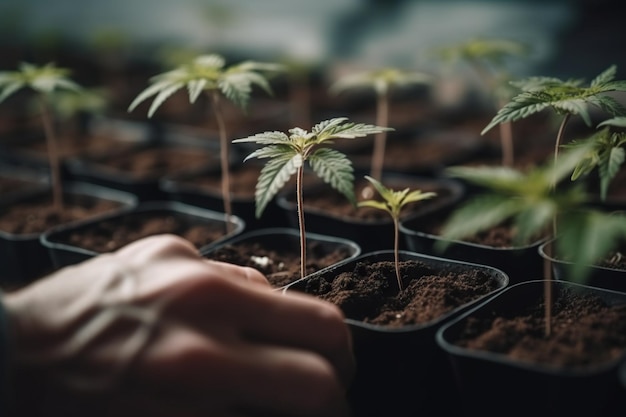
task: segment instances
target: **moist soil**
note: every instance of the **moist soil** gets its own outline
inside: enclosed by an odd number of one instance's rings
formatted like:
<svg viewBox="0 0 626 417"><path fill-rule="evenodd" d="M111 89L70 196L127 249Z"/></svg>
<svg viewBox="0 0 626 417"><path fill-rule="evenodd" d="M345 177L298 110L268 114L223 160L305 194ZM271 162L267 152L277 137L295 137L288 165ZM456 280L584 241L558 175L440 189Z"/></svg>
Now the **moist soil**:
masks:
<svg viewBox="0 0 626 417"><path fill-rule="evenodd" d="M466 348L500 353L516 360L556 367L578 368L610 362L624 355L626 347L626 304L610 306L597 296L569 291L564 291L552 304L551 335L545 336L544 299L540 298L532 307L516 315L484 318L469 317L465 327L453 343Z"/></svg>
<svg viewBox="0 0 626 417"><path fill-rule="evenodd" d="M293 289L314 295L339 306L348 318L368 323L393 327L427 323L459 307L494 291L501 286L497 280L485 272L477 269L443 268L435 268L418 260L404 260L399 263L404 290L399 291L393 261L357 262L352 270L339 273L332 277L327 274L310 276L303 287Z"/></svg>
<svg viewBox="0 0 626 417"><path fill-rule="evenodd" d="M120 208L122 204L115 201L94 198L86 196L73 195L65 199L63 209L59 210L53 206L51 196L47 196L32 200L15 202L5 207L0 213L0 230L10 234L19 235L26 234L41 233L54 226L84 219Z"/></svg>
<svg viewBox="0 0 626 417"><path fill-rule="evenodd" d="M97 222L89 227L69 232L64 237L59 239L70 245L100 253L110 252L119 249L127 244L142 238L159 234L175 234L188 240L198 249L223 237L227 234L226 226L223 222L215 221L201 221L165 211L133 213Z"/></svg>
<svg viewBox="0 0 626 417"><path fill-rule="evenodd" d="M240 242L224 245L205 256L211 259L255 268L265 275L273 288L280 288L300 278L300 252L298 246L282 247L278 250L271 249L259 242ZM351 255L348 249L344 247L338 247L332 251L328 251L327 244L311 241L307 246L305 274L310 274L337 263L347 258Z"/></svg>

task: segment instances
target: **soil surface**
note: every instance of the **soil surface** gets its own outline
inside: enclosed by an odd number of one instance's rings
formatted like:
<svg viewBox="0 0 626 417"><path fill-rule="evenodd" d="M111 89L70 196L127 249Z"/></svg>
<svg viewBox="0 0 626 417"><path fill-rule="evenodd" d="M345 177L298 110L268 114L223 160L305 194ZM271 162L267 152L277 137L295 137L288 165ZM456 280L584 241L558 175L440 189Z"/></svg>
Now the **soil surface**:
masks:
<svg viewBox="0 0 626 417"><path fill-rule="evenodd" d="M97 222L88 227L71 232L54 241L62 240L67 244L101 253L114 251L136 240L149 236L166 233L175 234L183 237L188 240L198 249L225 236L227 232L224 222L206 220L202 221L165 211L133 213Z"/></svg>
<svg viewBox="0 0 626 417"><path fill-rule="evenodd" d="M543 298L537 300L535 306L515 316L482 319L470 318L455 344L472 349L502 353L513 359L559 367L583 367L611 361L623 355L626 348L626 304L609 306L598 297L565 291L553 304L552 330L550 336L545 335L544 305Z"/></svg>
<svg viewBox="0 0 626 417"><path fill-rule="evenodd" d="M23 234L41 233L53 226L83 219L110 211L122 207L121 203L114 201L76 195L66 199L62 212L53 206L51 196L46 196L38 199L14 203L0 210L0 230L16 235Z"/></svg>
<svg viewBox="0 0 626 417"><path fill-rule="evenodd" d="M280 288L300 278L300 252L298 246L292 246L288 248L272 249L261 243L252 241L227 244L206 255L207 258L255 268L265 275L273 288ZM310 274L341 261L350 256L349 248L343 247L328 252L327 245L320 242L312 241L307 246L305 274Z"/></svg>
<svg viewBox="0 0 626 417"><path fill-rule="evenodd" d="M307 278L305 287L295 289L314 295L337 305L343 310L346 317L368 323L396 327L429 322L459 307L494 291L500 286L497 280L483 271L476 269L436 268L417 260L400 261L400 272L404 288L399 292L393 261L357 262L353 270L344 272L332 277L326 276L314 276Z"/></svg>

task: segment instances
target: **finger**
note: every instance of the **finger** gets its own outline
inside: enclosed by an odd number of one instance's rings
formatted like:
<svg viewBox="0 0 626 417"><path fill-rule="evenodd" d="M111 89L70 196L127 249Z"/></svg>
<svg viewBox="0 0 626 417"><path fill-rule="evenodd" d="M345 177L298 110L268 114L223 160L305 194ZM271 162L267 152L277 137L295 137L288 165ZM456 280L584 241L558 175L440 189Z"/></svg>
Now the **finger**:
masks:
<svg viewBox="0 0 626 417"><path fill-rule="evenodd" d="M312 352L269 345L241 343L233 343L212 339L183 326L170 325L167 329L149 349L135 370L135 374L142 377L139 386L168 394L173 402L181 402L209 412L220 410L239 412L243 415L302 416L346 416L348 411L344 388L338 380L335 371L326 359Z"/></svg>
<svg viewBox="0 0 626 417"><path fill-rule="evenodd" d="M228 278L241 278L245 281L256 284L260 284L266 286L270 286L270 284L266 277L259 271L257 269L245 266L241 266L224 262L207 259L203 260L212 268L216 269L215 273Z"/></svg>
<svg viewBox="0 0 626 417"><path fill-rule="evenodd" d="M237 280L209 279L195 282L186 293L168 307L166 314L179 319L209 334L226 329L236 333L231 336L250 341L294 347L314 351L327 358L336 368L342 380L347 386L351 380L354 370L354 363L350 333L341 310L336 306L305 294L295 293L291 295L285 295L254 286L245 285Z"/></svg>

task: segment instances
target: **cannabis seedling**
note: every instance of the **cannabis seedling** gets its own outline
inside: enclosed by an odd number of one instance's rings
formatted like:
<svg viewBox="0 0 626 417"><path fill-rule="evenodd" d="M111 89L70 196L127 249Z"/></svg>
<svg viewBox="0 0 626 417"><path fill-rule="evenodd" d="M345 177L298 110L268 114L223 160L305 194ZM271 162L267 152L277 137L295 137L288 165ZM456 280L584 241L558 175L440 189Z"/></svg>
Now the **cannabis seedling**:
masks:
<svg viewBox="0 0 626 417"><path fill-rule="evenodd" d="M340 138L351 139L394 129L374 125L353 123L343 116L320 122L313 127L310 132L298 127L289 130L289 135L279 131L272 131L234 140L233 143L255 143L263 146L248 155L244 161L254 158L269 159L260 172L255 191L255 212L257 219L261 216L267 205L295 173L296 177L297 210L300 234L301 277L305 276L306 258L306 236L303 207L302 185L305 162L307 162L315 174L342 194L356 206L356 198L354 192L354 177L352 163L345 154L324 145L333 144L332 140Z"/></svg>
<svg viewBox="0 0 626 417"><path fill-rule="evenodd" d="M571 275L575 281L584 281L589 271L588 265L608 254L618 241L626 237L626 222L618 217L586 206L588 200L582 183L576 183L569 187L553 188L554 180L558 182L571 175L574 169L593 147L591 142L577 147L568 149L554 161L524 173L509 167L452 167L445 170L452 176L462 178L485 189L484 193L468 201L454 211L442 229L441 236L447 240L437 241L437 249L442 250L456 240L471 236L507 221L511 221L517 233L514 239L514 244L528 243L534 236L544 236L550 241L559 234L554 247L559 256L573 260ZM551 286L546 279L545 297L546 301L546 333L550 334L551 306ZM549 275L549 263L544 272Z"/></svg>
<svg viewBox="0 0 626 417"><path fill-rule="evenodd" d="M377 101L376 116L376 125L381 126L387 126L389 117L390 107L390 93L393 88L406 88L412 85L424 85L432 82L432 77L428 74L420 72L402 70L394 68L385 68L363 72L350 74L341 78L329 87L330 94L338 94L346 90L368 88L373 88L375 92ZM387 135L386 131L382 131L376 135L372 157L370 176L380 181L382 177L383 170ZM365 196L368 198L372 196Z"/></svg>
<svg viewBox="0 0 626 417"><path fill-rule="evenodd" d="M517 56L522 57L528 55L529 49L524 43L505 39L491 39L473 38L457 44L442 47L437 50L438 56L445 62L452 64L459 62L468 64L475 72L481 80L486 91L492 92L494 103L499 108L515 94L509 83L510 77L506 70L506 62L508 58ZM513 137L511 123L500 123L500 138L502 150L502 166L513 166L514 158Z"/></svg>
<svg viewBox="0 0 626 417"><path fill-rule="evenodd" d="M588 107L593 105L614 116L626 115L626 110L616 99L604 93L626 91L626 81L615 81L616 66L612 65L593 79L588 86L582 86L584 80L576 79L562 80L557 78L537 76L510 82L522 91L512 98L510 102L503 106L480 134L484 134L497 125L515 121L526 118L547 108L551 108L559 115L563 116L554 145L554 159L556 160L566 125L572 115L580 115L587 126L591 126L592 122Z"/></svg>
<svg viewBox="0 0 626 417"><path fill-rule="evenodd" d="M151 85L140 93L130 104L128 112L133 110L141 103L154 95L154 99L148 111L149 119L167 98L179 90L187 88L190 103L193 104L203 92L207 92L211 97L213 104L213 113L216 119L219 131L220 144L221 184L225 212L228 217L232 214L230 198L229 143L227 137L225 122L221 113L220 100L223 95L241 109L245 111L249 101L253 86L258 86L269 94L273 94L270 84L264 73L282 71L283 67L279 64L249 61L226 67L224 58L218 54L199 55L190 62L167 72L155 76L150 79Z"/></svg>
<svg viewBox="0 0 626 417"><path fill-rule="evenodd" d="M38 93L41 115L47 148L47 152L51 173L51 178L53 197L53 205L58 212L63 210L63 193L58 145L52 116L51 103L55 98L53 94L57 91L66 90L77 92L81 90L80 86L69 78L70 71L64 68L60 68L51 63L42 66L38 66L23 61L17 71L0 71L0 102L24 87L28 87Z"/></svg>
<svg viewBox="0 0 626 417"><path fill-rule="evenodd" d="M435 197L437 193L431 192L423 192L420 190L411 190L408 188L396 191L386 187L380 182L369 176L364 176L373 186L383 199L383 201L375 200L364 200L358 202L358 207L369 207L382 210L388 212L393 219L394 235L394 261L395 271L399 289L402 292L403 287L399 268L399 224L401 211L408 203L416 202Z"/></svg>
<svg viewBox="0 0 626 417"><path fill-rule="evenodd" d="M571 177L572 182L588 174L597 168L600 181L600 196L602 201L606 201L609 185L616 175L622 166L625 160L626 152L624 148L626 144L626 132L622 131L612 131L610 127L618 127L622 128L626 127L626 117L615 117L602 122L596 127L601 129L585 139L581 140L575 140L562 146L567 148L581 146L586 146L587 142L592 142L592 149L580 162L576 167Z"/></svg>

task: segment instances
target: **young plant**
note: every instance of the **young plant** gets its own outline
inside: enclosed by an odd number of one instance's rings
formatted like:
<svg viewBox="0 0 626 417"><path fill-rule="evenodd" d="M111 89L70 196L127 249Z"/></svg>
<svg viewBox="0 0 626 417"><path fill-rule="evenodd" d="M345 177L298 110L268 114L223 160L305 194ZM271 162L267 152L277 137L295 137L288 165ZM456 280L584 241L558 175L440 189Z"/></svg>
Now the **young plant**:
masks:
<svg viewBox="0 0 626 417"><path fill-rule="evenodd" d="M289 130L289 135L279 131L266 132L234 140L233 143L255 143L263 146L248 155L243 161L253 158L268 159L259 176L255 190L256 218L260 217L268 204L295 173L296 177L297 208L300 233L301 277L305 276L306 258L306 234L304 218L302 185L305 163L307 162L314 173L342 194L356 206L356 198L354 192L354 177L352 164L345 154L326 146L332 144L332 140L340 138L351 139L394 129L374 125L353 123L343 116L320 122L313 127L310 132L298 127Z"/></svg>
<svg viewBox="0 0 626 417"><path fill-rule="evenodd" d="M626 127L626 117L615 117L602 122L596 127L603 128L586 139L580 140L575 140L562 146L569 148L571 147L584 146L591 141L592 149L580 162L576 167L571 177L572 182L588 174L597 168L600 181L600 196L602 201L606 201L609 185L616 175L622 166L625 160L626 152L624 148L626 144L626 132L622 131L612 131L609 127L617 127L622 128Z"/></svg>
<svg viewBox="0 0 626 417"><path fill-rule="evenodd" d="M408 203L416 202L435 197L437 193L431 192L424 192L417 190L411 191L408 187L402 190L396 191L386 187L380 182L369 176L364 176L373 186L383 199L383 201L375 200L364 200L358 202L358 207L369 207L382 210L388 212L393 219L394 235L394 264L399 290L402 291L403 287L399 269L399 224L401 211Z"/></svg>
<svg viewBox="0 0 626 417"><path fill-rule="evenodd" d="M452 176L462 178L486 189L484 193L468 201L454 211L442 229L441 236L445 239L436 243L440 251L456 240L472 236L507 221L511 221L517 233L513 244L524 244L539 235L551 240L558 235L554 249L560 257L572 260L571 275L573 280L583 282L588 274L590 265L610 252L620 240L626 238L626 223L624 219L586 206L587 198L582 182L569 187L553 187L554 181L558 182L569 176L580 162L592 149L592 142L566 150L556 161L533 169L526 173L507 167L452 167L445 170ZM551 297L549 279L546 279L546 333L550 335ZM550 276L550 266L548 262L545 269L546 278Z"/></svg>
<svg viewBox="0 0 626 417"><path fill-rule="evenodd" d="M52 116L51 103L54 99L53 93L62 90L77 92L81 90L80 86L69 78L70 71L64 68L60 68L51 63L42 66L38 66L23 61L17 71L0 71L0 103L12 94L25 87L31 88L38 94L41 116L46 142L48 159L51 173L53 207L59 212L63 210L63 189L60 168L60 160L57 139Z"/></svg>
<svg viewBox="0 0 626 417"><path fill-rule="evenodd" d="M583 86L583 80L577 79L562 80L550 77L531 77L510 83L522 91L512 98L510 102L503 106L480 134L484 134L497 125L511 122L526 118L547 108L551 108L559 115L563 116L556 138L554 146L554 159L556 160L566 125L572 115L580 115L587 126L591 126L592 122L588 107L595 106L599 108L613 116L626 115L626 110L617 100L606 93L626 91L626 81L615 81L616 66L612 65L593 79L588 86Z"/></svg>
<svg viewBox="0 0 626 417"><path fill-rule="evenodd" d="M347 75L340 79L330 86L329 90L331 94L338 94L346 90L368 88L374 89L376 96L377 103L376 114L376 125L381 126L388 126L390 107L390 93L393 88L406 88L411 85L418 85L429 84L432 80L432 76L424 73L413 71L406 71L394 68L383 68L375 70L362 72ZM383 170L387 135L386 130L376 134L373 152L370 173L371 177L380 181L382 177ZM369 194L366 198L371 198Z"/></svg>
<svg viewBox="0 0 626 417"><path fill-rule="evenodd" d="M506 70L506 59L517 56L522 57L528 55L529 49L526 45L520 42L504 39L491 39L473 38L455 45L445 46L437 50L439 57L450 64L461 62L468 64L475 72L481 80L486 91L491 92L495 105L499 108L505 104L513 95L513 90L508 82L510 78ZM511 123L500 123L500 138L502 150L502 165L512 167L514 162L513 136Z"/></svg>
<svg viewBox="0 0 626 417"><path fill-rule="evenodd" d="M130 104L128 111L132 111L141 103L151 97L155 97L148 111L148 117L151 118L164 101L178 90L187 89L190 103L193 104L203 92L209 94L213 104L213 113L218 125L220 142L221 186L225 212L228 217L232 214L230 196L229 145L225 122L221 113L220 100L224 96L245 112L249 101L253 86L258 86L269 94L273 94L266 73L282 71L283 67L279 64L249 61L226 67L224 58L218 54L199 55L190 62L182 65L170 71L151 77L151 85L140 93Z"/></svg>

